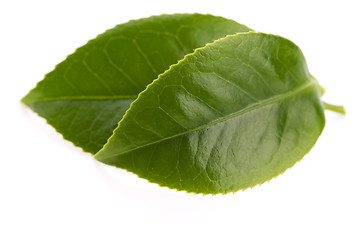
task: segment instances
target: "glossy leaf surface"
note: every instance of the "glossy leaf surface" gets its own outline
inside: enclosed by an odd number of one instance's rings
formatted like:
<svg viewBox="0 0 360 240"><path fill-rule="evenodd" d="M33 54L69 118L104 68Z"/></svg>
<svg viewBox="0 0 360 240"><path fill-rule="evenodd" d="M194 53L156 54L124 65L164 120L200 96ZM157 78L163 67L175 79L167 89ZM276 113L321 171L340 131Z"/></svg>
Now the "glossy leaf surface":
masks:
<svg viewBox="0 0 360 240"><path fill-rule="evenodd" d="M323 105L320 99L321 91L317 82L308 71L304 57L299 48L290 41L278 36L249 32L226 37L197 50L172 67L151 84L133 103L108 142L95 158L102 162L125 169L162 186L190 192L210 194L233 192L260 184L280 174L300 160L312 147L321 133L325 123Z"/></svg>
<svg viewBox="0 0 360 240"><path fill-rule="evenodd" d="M43 117L63 135L65 139L69 140L86 151L94 154L105 144L125 112L139 93L161 73L193 50L228 34L250 31L250 29L233 21L209 15L193 14L176 14L174 15L163 15L127 22L105 32L78 49L44 78L22 101Z"/></svg>

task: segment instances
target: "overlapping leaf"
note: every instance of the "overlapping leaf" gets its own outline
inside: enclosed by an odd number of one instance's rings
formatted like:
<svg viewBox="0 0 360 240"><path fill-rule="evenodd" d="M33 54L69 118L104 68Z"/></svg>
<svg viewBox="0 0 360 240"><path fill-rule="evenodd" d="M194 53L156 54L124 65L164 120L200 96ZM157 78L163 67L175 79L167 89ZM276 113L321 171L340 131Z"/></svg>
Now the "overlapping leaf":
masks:
<svg viewBox="0 0 360 240"><path fill-rule="evenodd" d="M158 16L127 22L107 31L77 50L45 77L22 101L43 117L59 132L66 138L85 151L95 154L105 144L130 104L145 87L155 79L161 73L193 50L228 34L233 34L237 32L246 32L251 30L245 26L225 18L199 14L176 14Z"/></svg>
<svg viewBox="0 0 360 240"><path fill-rule="evenodd" d="M104 163L123 168L160 185L196 193L222 193L233 192L262 183L285 171L303 157L315 143L324 126L324 109L320 99L321 91L317 82L308 71L304 57L299 48L290 41L278 36L250 32L227 37L187 55L184 59L159 76L134 102L105 146L95 157Z"/></svg>

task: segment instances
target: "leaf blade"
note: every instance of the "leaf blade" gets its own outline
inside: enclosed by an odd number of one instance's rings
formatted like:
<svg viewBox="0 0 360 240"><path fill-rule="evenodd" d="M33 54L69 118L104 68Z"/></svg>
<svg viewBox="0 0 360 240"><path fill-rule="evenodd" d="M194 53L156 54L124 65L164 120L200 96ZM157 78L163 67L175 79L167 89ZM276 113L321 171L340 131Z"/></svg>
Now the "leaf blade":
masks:
<svg viewBox="0 0 360 240"><path fill-rule="evenodd" d="M129 170L140 176L160 185L196 193L225 193L253 186L280 174L299 160L311 149L324 126L323 106L320 100L320 89L316 81L307 70L305 59L297 46L285 39L276 36L257 33L247 33L228 37L195 51L163 74L146 89L132 105L105 146L95 157L102 162ZM292 104L299 109L304 109L307 119L298 120L300 113L290 111ZM173 119L161 120L161 107L167 110ZM282 116L285 110L292 113L281 121L277 120L277 115ZM290 160L284 161L286 151L290 153ZM255 150L259 144L263 154L258 154ZM297 140L294 136L301 136L301 140ZM270 123L271 127L261 127ZM291 139L291 143L282 139ZM269 169L267 163L275 169ZM235 174L235 169L242 174ZM261 53L256 48L262 48ZM136 128L143 128L142 132ZM143 134L147 131L153 133Z"/></svg>
<svg viewBox="0 0 360 240"><path fill-rule="evenodd" d="M209 15L193 14L177 14L173 15L163 15L127 22L107 31L77 50L45 77L22 101L44 118L59 132L63 134L64 138L83 148L83 150L94 154L99 150L109 137L129 105L146 86L170 65L174 63L192 50L220 37L239 31L249 31L250 29L233 21ZM95 118L102 109L110 109L115 112L116 117L102 118L100 124L93 126L91 121L80 119L80 123L86 126L89 133L97 128L106 129L99 138L91 140L95 142L96 146L87 147L92 137L87 133L79 139L76 132L60 126L58 121L53 121L49 112L49 105L53 104L55 109L59 105L59 101L64 102L64 105L69 105L68 101L72 101L73 109L77 108L81 101L87 101L91 105L103 105L94 112L82 111L88 114L88 118ZM115 99L117 108L109 107L108 103L114 103Z"/></svg>

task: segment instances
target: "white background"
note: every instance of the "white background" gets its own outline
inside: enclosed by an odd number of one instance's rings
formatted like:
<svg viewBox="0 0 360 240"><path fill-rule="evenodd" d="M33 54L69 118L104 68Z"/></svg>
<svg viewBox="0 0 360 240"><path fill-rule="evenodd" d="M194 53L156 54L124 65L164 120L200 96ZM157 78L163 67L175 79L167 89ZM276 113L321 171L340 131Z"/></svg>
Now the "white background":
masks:
<svg viewBox="0 0 360 240"><path fill-rule="evenodd" d="M68 239L266 239L360 239L360 99L359 95L360 79L360 37L359 33L360 13L359 1L344 0L340 1L225 1L197 1L193 0L165 1L120 1L24 1L5 0L0 2L0 110L0 239ZM324 100L332 103L345 105L348 113L344 116L328 112L326 126L316 145L307 156L284 174L260 186L233 194L210 196L195 195L159 187L122 170L103 165L65 140L40 118L20 103L20 99L58 63L77 48L107 29L130 20L166 13L185 13L209 13L232 19L259 31L281 35L294 41L304 52L311 72L327 90Z"/></svg>

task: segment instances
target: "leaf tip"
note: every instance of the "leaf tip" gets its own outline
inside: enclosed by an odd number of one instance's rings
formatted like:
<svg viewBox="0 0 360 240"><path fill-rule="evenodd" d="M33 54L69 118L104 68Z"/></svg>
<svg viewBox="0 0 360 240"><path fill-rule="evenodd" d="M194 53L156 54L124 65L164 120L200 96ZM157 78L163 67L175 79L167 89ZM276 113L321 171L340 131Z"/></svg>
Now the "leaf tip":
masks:
<svg viewBox="0 0 360 240"><path fill-rule="evenodd" d="M21 98L20 102L25 105L29 106L29 94L26 95L22 98Z"/></svg>

